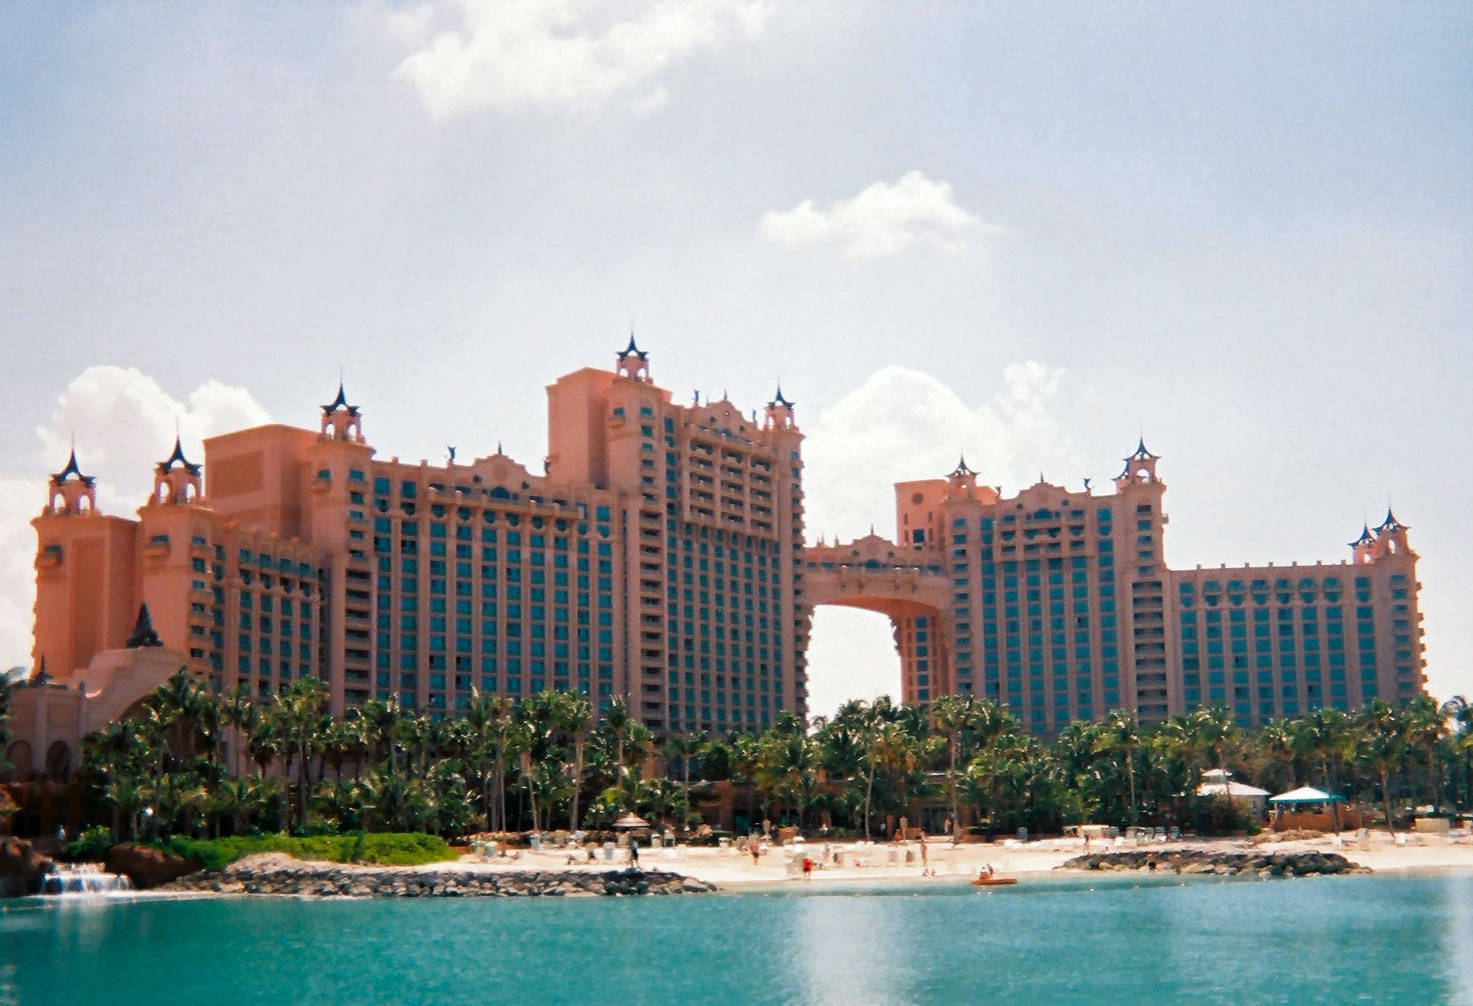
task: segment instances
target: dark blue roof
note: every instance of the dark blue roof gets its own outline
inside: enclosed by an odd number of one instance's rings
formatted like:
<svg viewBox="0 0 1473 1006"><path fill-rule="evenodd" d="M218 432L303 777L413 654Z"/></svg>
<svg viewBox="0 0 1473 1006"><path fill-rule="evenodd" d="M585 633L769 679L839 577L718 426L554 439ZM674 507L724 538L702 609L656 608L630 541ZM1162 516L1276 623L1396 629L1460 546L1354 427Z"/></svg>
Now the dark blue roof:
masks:
<svg viewBox="0 0 1473 1006"><path fill-rule="evenodd" d="M335 412L339 409L345 409L351 416L357 416L359 412L357 407L349 404L346 398L344 385L340 382L336 398L329 404L322 406L324 413L329 415Z"/></svg>
<svg viewBox="0 0 1473 1006"><path fill-rule="evenodd" d="M75 475L87 488L92 488L95 484L95 477L84 475L80 470L76 456L75 449L73 448L66 466L62 471L51 476L54 482L63 482L71 475Z"/></svg>
<svg viewBox="0 0 1473 1006"><path fill-rule="evenodd" d="M1363 528L1361 535L1354 541L1348 544L1353 548L1366 543L1370 542L1374 540L1374 536L1369 528L1367 523Z"/></svg>
<svg viewBox="0 0 1473 1006"><path fill-rule="evenodd" d="M190 474L198 476L201 471L201 465L189 462L183 453L180 439L176 434L176 440L173 451L167 459L159 463L161 469L166 472L171 470L175 463L182 465Z"/></svg>
<svg viewBox="0 0 1473 1006"><path fill-rule="evenodd" d="M964 454L960 456L957 467L950 473L950 477L955 478L961 478L971 476L976 476L978 473L970 469L966 464Z"/></svg>
<svg viewBox="0 0 1473 1006"><path fill-rule="evenodd" d="M1145 460L1154 460L1159 459L1159 456L1153 454L1147 449L1142 436L1138 442L1138 446L1134 453L1125 459L1126 461Z"/></svg>
<svg viewBox="0 0 1473 1006"><path fill-rule="evenodd" d="M642 360L647 360L647 353L638 349L633 333L631 332L627 347L618 355L619 359L624 359L630 356L635 356Z"/></svg>
<svg viewBox="0 0 1473 1006"><path fill-rule="evenodd" d="M775 397L771 404L788 408L790 409L794 407L795 403L790 401L785 398L780 383L777 387Z"/></svg>
<svg viewBox="0 0 1473 1006"><path fill-rule="evenodd" d="M1386 518L1376 530L1379 532L1408 530L1407 526L1400 523L1395 517L1390 507L1388 507Z"/></svg>

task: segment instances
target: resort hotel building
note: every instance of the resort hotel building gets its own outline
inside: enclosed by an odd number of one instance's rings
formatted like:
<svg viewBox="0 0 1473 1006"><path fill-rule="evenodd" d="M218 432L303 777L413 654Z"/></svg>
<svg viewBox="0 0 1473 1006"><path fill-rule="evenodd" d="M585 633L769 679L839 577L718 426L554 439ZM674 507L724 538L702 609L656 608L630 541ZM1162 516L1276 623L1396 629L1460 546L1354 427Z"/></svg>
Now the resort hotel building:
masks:
<svg viewBox="0 0 1473 1006"><path fill-rule="evenodd" d="M104 685L145 604L156 638L220 690L266 696L309 674L328 682L334 712L393 695L407 708L445 716L467 706L472 689L515 697L552 689L577 689L603 702L622 694L640 721L656 732L762 730L784 709L806 714L805 649L810 618L800 590L803 540L800 433L781 390L761 413L744 414L728 400L680 406L650 380L647 357L631 339L611 370L582 369L548 387L550 451L536 472L498 452L468 463L427 464L378 459L365 436L362 413L341 390L321 411L318 430L273 424L206 439L203 465L188 461L179 445L156 467L153 492L133 519L97 513L94 478L82 473L75 455L51 480L47 505L38 519L36 624L33 663L58 684Z"/></svg>
<svg viewBox="0 0 1473 1006"><path fill-rule="evenodd" d="M1408 547L1407 530L1389 511L1379 527L1363 529L1345 562L1179 570L1165 565L1164 485L1157 473L1158 460L1141 441L1107 494L1039 482L1011 497L982 484L964 460L945 478L896 484L897 526L895 543L872 536L853 543L811 547L806 553L810 599L887 611L896 624L904 701L917 704L943 694L983 695L1010 709L1034 735L1053 736L1076 719L1091 720L1123 707L1147 724L1207 706L1226 707L1240 724L1256 726L1276 717L1298 717L1321 707L1354 709L1375 698L1399 705L1423 693L1425 687L1421 619L1417 607L1416 554Z"/></svg>
<svg viewBox="0 0 1473 1006"><path fill-rule="evenodd" d="M995 699L1041 737L1123 707L1147 723L1205 706L1226 706L1243 725L1380 699L1404 703L1425 687L1414 553L1394 515L1353 541L1347 563L1180 570L1166 566L1160 461L1141 442L1108 493L1039 483L1006 498L962 462L947 477L896 484L896 537L805 546L801 442L792 404L779 390L759 415L724 400L680 406L650 379L647 356L631 339L610 370L579 369L548 386L549 455L535 472L498 451L468 463L380 460L366 440L362 414L340 387L312 430L271 424L206 439L202 465L188 460L179 442L154 471L154 490L132 518L98 513L94 481L73 457L51 478L37 530L33 687L17 690L12 761L20 778L76 763L80 738L125 711L183 666L221 691L267 696L308 675L326 681L334 713L395 695L404 707L443 717L466 707L473 689L520 698L547 689L579 689L601 705L623 695L639 720L656 733L762 731L784 710L807 715L806 649L813 607L832 603L882 612L893 621L905 702L922 704L947 693Z"/></svg>

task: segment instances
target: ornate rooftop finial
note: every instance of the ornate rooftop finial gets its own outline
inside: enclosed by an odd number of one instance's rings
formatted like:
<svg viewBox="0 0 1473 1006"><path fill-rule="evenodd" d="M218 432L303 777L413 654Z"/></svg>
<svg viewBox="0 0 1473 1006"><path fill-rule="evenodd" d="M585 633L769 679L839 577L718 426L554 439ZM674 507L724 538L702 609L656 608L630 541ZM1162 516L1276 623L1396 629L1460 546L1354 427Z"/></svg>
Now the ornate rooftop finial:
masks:
<svg viewBox="0 0 1473 1006"><path fill-rule="evenodd" d="M146 603L140 605L139 612L135 626L131 635L125 643L125 647L130 649L150 647L162 647L163 643L152 625L148 608Z"/></svg>
<svg viewBox="0 0 1473 1006"><path fill-rule="evenodd" d="M359 408L348 403L346 398L344 384L340 381L337 396L331 403L322 406L323 412L329 415L341 409L345 409L350 416L358 416Z"/></svg>
<svg viewBox="0 0 1473 1006"><path fill-rule="evenodd" d="M182 441L176 432L176 441L172 452L168 458L158 463L159 470L164 473L171 471L176 463L181 466L190 474L198 476L201 472L202 466L188 461L182 450Z"/></svg>
<svg viewBox="0 0 1473 1006"><path fill-rule="evenodd" d="M1348 545L1354 548L1374 541L1374 536L1368 526L1368 521L1363 522L1363 530L1359 537Z"/></svg>
<svg viewBox="0 0 1473 1006"><path fill-rule="evenodd" d="M783 393L781 385L779 380L776 390L775 396L772 404L791 409L797 404L786 399Z"/></svg>
<svg viewBox="0 0 1473 1006"><path fill-rule="evenodd" d="M648 353L640 350L637 346L632 328L631 329L629 341L627 347L617 356L622 360L632 356L637 358L642 361L647 359Z"/></svg>
<svg viewBox="0 0 1473 1006"><path fill-rule="evenodd" d="M1378 533L1402 531L1408 530L1408 527L1402 524L1396 519L1390 506L1388 506L1386 517L1376 530Z"/></svg>
<svg viewBox="0 0 1473 1006"><path fill-rule="evenodd" d="M1144 443L1143 435L1141 435L1136 449L1134 453L1124 460L1126 461L1147 460L1154 460L1159 459L1159 456L1153 454L1149 451Z"/></svg>
<svg viewBox="0 0 1473 1006"><path fill-rule="evenodd" d="M950 478L957 479L976 476L978 473L969 468L965 461L964 453L959 456L959 460L957 466L950 474Z"/></svg>
<svg viewBox="0 0 1473 1006"><path fill-rule="evenodd" d="M75 447L73 446L67 464L62 471L52 476L52 481L57 483L64 482L71 476L75 475L82 484L88 488L93 488L95 484L95 477L83 474L80 470L76 455Z"/></svg>

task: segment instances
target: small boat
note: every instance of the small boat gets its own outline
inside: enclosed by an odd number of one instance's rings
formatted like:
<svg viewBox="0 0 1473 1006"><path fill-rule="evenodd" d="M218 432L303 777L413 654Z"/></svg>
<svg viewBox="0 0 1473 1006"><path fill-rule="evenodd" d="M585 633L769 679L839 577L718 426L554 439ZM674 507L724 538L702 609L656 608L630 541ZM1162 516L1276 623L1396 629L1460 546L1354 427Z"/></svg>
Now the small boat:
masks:
<svg viewBox="0 0 1473 1006"><path fill-rule="evenodd" d="M999 886L1014 885L1018 883L1017 878L1012 877L992 876L979 876L971 881L972 886Z"/></svg>

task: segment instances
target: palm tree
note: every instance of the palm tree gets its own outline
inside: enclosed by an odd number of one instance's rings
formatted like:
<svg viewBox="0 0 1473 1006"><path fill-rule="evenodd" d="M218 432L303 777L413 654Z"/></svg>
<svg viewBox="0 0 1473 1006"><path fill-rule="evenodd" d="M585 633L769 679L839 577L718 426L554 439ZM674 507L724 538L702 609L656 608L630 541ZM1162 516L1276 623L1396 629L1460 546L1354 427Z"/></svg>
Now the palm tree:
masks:
<svg viewBox="0 0 1473 1006"><path fill-rule="evenodd" d="M1435 699L1425 694L1412 701L1405 709L1406 720L1405 725L1407 739L1412 747L1421 749L1426 755L1427 781L1430 800L1435 812L1440 812L1443 792L1443 774L1437 765L1437 761L1443 739L1447 734L1447 722L1449 718Z"/></svg>
<svg viewBox="0 0 1473 1006"><path fill-rule="evenodd" d="M293 756L298 762L298 801L300 817L299 825L302 830L306 829L308 804L307 795L311 785L311 756L320 724L320 718L327 704L328 692L326 683L315 677L295 679L280 696L274 711L281 726L288 756L286 776L290 778L290 763Z"/></svg>
<svg viewBox="0 0 1473 1006"><path fill-rule="evenodd" d="M950 804L953 843L957 842L960 823L958 788L958 763L961 759L962 731L975 719L972 698L948 695L937 699L931 710L934 724L946 733L949 762L947 776Z"/></svg>
<svg viewBox="0 0 1473 1006"><path fill-rule="evenodd" d="M1132 715L1124 709L1116 709L1111 712L1104 722L1097 751L1117 754L1123 763L1128 781L1129 793L1129 822L1132 826L1137 823L1138 806L1135 785L1135 756L1141 745L1140 731Z"/></svg>
<svg viewBox="0 0 1473 1006"><path fill-rule="evenodd" d="M578 830L579 795L583 780L585 748L589 732L593 725L593 706L585 696L577 692L559 692L552 710L554 721L559 729L572 740L574 758L571 767L571 798L569 832L575 834Z"/></svg>
<svg viewBox="0 0 1473 1006"><path fill-rule="evenodd" d="M1394 835L1393 815L1391 806L1389 776L1403 764L1409 752L1409 745L1406 739L1407 721L1402 712L1378 700L1373 700L1362 709L1359 719L1360 735L1358 739L1358 754L1376 770L1380 778L1387 830Z"/></svg>

